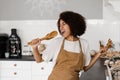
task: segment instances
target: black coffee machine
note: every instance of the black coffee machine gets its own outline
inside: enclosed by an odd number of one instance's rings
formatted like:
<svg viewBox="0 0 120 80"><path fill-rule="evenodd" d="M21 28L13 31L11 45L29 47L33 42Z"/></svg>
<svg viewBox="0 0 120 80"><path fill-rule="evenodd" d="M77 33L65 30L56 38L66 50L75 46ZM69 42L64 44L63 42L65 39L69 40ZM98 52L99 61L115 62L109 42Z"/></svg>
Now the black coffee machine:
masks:
<svg viewBox="0 0 120 80"><path fill-rule="evenodd" d="M8 43L8 34L2 33L0 33L0 58L5 58L5 52L7 51Z"/></svg>

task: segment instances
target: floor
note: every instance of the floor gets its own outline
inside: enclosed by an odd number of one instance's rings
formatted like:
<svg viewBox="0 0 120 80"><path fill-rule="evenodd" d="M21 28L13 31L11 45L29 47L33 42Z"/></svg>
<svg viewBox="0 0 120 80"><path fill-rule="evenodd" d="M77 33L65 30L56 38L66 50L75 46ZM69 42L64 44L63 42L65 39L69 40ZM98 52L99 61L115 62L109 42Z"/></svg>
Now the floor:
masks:
<svg viewBox="0 0 120 80"><path fill-rule="evenodd" d="M91 69L86 72L83 73L80 80L106 80L105 72L104 59L99 59Z"/></svg>

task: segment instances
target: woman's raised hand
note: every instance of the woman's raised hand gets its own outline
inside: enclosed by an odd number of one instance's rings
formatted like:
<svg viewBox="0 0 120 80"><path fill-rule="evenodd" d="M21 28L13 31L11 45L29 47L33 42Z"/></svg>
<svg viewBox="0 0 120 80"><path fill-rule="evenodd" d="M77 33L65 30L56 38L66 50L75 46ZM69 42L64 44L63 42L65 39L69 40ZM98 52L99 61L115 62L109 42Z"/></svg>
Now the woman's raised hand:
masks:
<svg viewBox="0 0 120 80"><path fill-rule="evenodd" d="M34 48L38 47L38 46L41 42L42 41L38 38L34 39L31 41L31 43L32 48Z"/></svg>

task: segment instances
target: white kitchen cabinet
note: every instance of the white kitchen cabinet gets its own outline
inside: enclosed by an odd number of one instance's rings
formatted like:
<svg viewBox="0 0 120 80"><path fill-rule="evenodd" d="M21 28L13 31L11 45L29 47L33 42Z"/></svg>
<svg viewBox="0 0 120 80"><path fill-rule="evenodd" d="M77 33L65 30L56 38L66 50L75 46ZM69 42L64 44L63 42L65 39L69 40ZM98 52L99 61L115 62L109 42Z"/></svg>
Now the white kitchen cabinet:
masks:
<svg viewBox="0 0 120 80"><path fill-rule="evenodd" d="M47 80L48 77L52 69L53 65L53 63L51 62L45 62L37 63L34 61L0 61L0 80Z"/></svg>
<svg viewBox="0 0 120 80"><path fill-rule="evenodd" d="M17 80L31 80L31 62L29 61L0 61L0 80L14 80L12 79Z"/></svg>
<svg viewBox="0 0 120 80"><path fill-rule="evenodd" d="M46 63L48 62L35 63L37 62L32 62L32 80L48 80L48 76L50 75L53 65L53 63L51 62Z"/></svg>

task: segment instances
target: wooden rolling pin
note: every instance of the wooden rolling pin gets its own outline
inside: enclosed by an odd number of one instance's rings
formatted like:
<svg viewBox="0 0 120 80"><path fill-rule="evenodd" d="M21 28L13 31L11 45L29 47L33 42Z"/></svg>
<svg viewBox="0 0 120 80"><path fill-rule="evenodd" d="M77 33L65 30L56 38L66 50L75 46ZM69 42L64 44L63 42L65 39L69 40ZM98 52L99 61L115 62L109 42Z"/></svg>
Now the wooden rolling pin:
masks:
<svg viewBox="0 0 120 80"><path fill-rule="evenodd" d="M43 40L49 40L53 38L58 35L58 32L57 31L53 31L49 33L45 36L39 39L42 41ZM28 45L33 45L31 40L29 43L28 41Z"/></svg>

